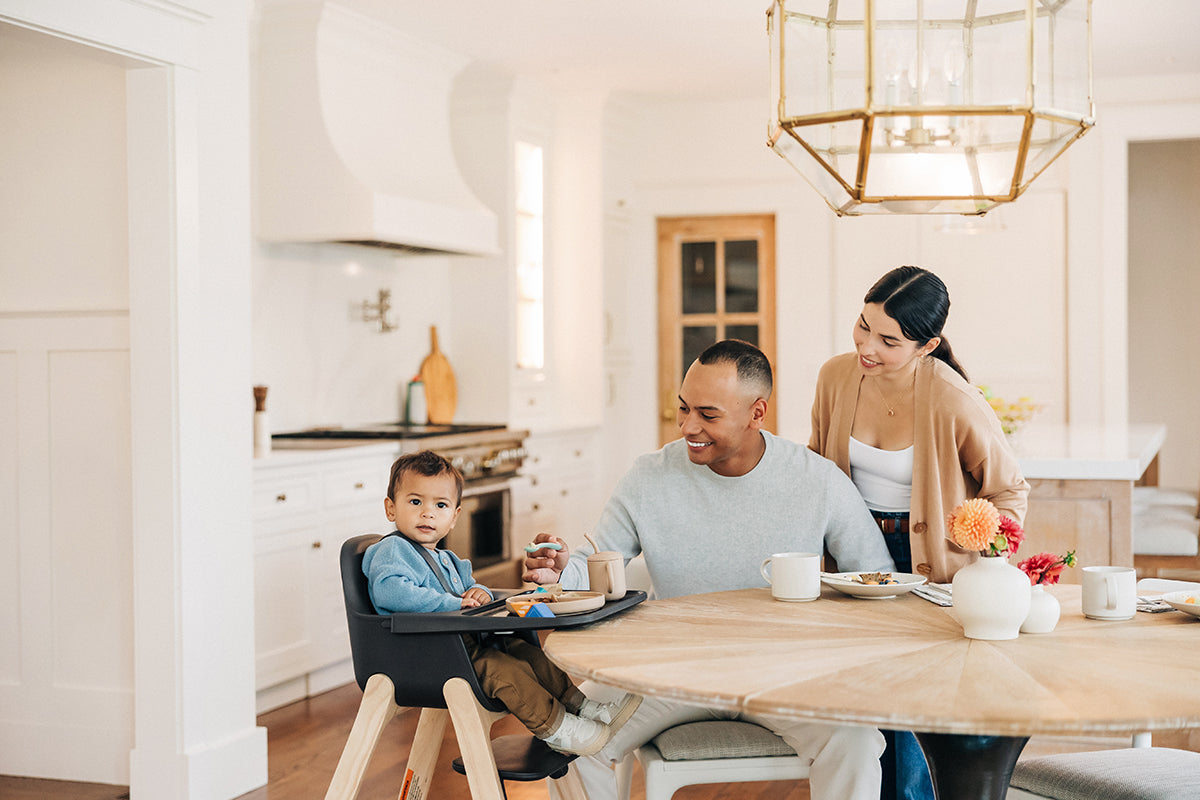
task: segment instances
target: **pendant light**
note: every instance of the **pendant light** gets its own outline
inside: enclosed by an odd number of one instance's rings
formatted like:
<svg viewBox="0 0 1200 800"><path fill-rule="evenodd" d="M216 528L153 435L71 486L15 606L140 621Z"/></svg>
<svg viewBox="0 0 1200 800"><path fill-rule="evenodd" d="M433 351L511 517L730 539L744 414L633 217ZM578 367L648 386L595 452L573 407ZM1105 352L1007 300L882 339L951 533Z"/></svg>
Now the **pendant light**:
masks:
<svg viewBox="0 0 1200 800"><path fill-rule="evenodd" d="M983 214L1000 203L1013 201L1072 143L1094 126L1091 65L1091 0L775 0L767 14L771 70L771 111L768 145L802 174L838 215L887 214Z"/></svg>

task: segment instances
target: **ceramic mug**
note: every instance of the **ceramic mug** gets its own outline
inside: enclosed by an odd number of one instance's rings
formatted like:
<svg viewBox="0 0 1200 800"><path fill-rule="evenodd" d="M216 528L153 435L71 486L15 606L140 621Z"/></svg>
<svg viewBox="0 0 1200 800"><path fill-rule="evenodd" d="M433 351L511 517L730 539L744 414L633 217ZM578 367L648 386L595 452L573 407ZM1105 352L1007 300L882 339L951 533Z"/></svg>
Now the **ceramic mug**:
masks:
<svg viewBox="0 0 1200 800"><path fill-rule="evenodd" d="M1104 566L1089 566L1082 569L1082 609L1085 616L1092 619L1111 620L1123 620L1133 618L1136 612L1137 595L1136 584L1136 573L1134 567Z"/></svg>
<svg viewBox="0 0 1200 800"><path fill-rule="evenodd" d="M616 600L624 597L627 590L623 557L618 551L599 551L588 556L587 563L590 591L604 594L606 600Z"/></svg>
<svg viewBox="0 0 1200 800"><path fill-rule="evenodd" d="M820 572L820 554L791 552L774 554L764 559L760 567L760 571L763 577L770 585L774 599L791 602L801 602L814 600L821 594Z"/></svg>

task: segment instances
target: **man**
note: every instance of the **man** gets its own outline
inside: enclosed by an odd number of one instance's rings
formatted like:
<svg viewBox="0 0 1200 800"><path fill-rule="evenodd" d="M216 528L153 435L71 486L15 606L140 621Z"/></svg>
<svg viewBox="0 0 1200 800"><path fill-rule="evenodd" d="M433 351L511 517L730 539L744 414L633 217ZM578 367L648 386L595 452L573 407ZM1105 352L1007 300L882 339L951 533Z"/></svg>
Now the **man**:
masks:
<svg viewBox="0 0 1200 800"><path fill-rule="evenodd" d="M844 570L889 571L894 565L878 529L852 482L831 462L802 447L761 430L773 384L769 360L752 344L728 339L711 346L690 366L680 389L677 419L682 438L636 460L612 494L592 535L600 549L621 551L626 561L642 552L658 598L762 586L760 563L769 554L784 551L822 552L826 547ZM809 777L812 800L877 800L880 788L879 758L885 744L875 729L789 720L761 715L740 715L646 698L632 718L598 755L576 761L591 800L614 800L618 794L612 764L668 728L688 722L726 718L746 719L775 731L801 756L813 760ZM539 549L525 558L525 580L543 584L559 582L570 588L587 588L586 552L568 553L565 541L543 533L534 542L559 542L561 551Z"/></svg>

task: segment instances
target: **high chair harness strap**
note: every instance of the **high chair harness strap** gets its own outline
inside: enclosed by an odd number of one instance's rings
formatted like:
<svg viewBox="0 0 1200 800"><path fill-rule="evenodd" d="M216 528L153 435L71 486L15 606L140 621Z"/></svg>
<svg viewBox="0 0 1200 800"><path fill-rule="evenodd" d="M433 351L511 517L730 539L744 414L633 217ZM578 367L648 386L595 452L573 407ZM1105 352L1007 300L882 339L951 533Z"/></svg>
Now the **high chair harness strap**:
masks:
<svg viewBox="0 0 1200 800"><path fill-rule="evenodd" d="M394 535L399 537L410 543L422 556L429 566L447 593L456 597L462 596L454 591L437 561L430 552L429 549L403 535L402 533L397 532L389 535Z"/></svg>

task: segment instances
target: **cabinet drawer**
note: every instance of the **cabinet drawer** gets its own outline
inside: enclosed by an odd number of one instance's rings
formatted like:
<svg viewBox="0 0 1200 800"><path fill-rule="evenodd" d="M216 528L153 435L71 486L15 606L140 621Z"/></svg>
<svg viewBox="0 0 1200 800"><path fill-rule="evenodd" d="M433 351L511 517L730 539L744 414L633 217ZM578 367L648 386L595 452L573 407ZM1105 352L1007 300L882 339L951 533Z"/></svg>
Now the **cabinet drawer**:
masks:
<svg viewBox="0 0 1200 800"><path fill-rule="evenodd" d="M310 478L297 478L269 480L255 480L253 488L253 511L255 519L268 519L289 514L313 510L317 504L317 494L315 481Z"/></svg>
<svg viewBox="0 0 1200 800"><path fill-rule="evenodd" d="M326 507L361 503L376 502L381 507L387 492L388 464L379 465L373 464L347 470L332 472L324 478L324 499Z"/></svg>

